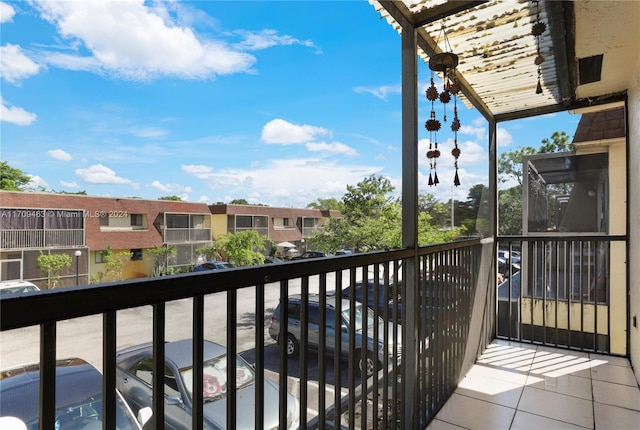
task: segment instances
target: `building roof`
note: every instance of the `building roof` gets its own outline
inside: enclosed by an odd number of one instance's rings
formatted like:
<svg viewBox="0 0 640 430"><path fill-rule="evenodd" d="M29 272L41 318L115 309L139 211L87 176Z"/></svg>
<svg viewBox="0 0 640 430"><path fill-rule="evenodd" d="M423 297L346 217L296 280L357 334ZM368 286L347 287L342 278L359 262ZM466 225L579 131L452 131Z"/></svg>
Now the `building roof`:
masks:
<svg viewBox="0 0 640 430"><path fill-rule="evenodd" d="M628 1L465 1L423 0L381 1L369 0L376 10L401 34L403 27L416 29L419 52L426 63L434 53L452 51L460 56L458 68L464 103L477 107L485 117L495 117L497 121L521 118L552 112L606 103L612 99L617 100L630 85L633 69L640 56L637 43L640 38L640 2ZM544 58L541 68L542 94L536 94L538 68L534 61L538 54L537 40L532 34L532 28L538 15L547 28L539 38L540 53ZM428 67L419 68L419 74L431 73ZM450 46L445 44L445 32Z"/></svg>
<svg viewBox="0 0 640 430"><path fill-rule="evenodd" d="M588 113L582 115L574 136L573 143L596 141L609 139L622 138L626 136L626 132L624 111L624 107L612 109L603 111Z"/></svg>

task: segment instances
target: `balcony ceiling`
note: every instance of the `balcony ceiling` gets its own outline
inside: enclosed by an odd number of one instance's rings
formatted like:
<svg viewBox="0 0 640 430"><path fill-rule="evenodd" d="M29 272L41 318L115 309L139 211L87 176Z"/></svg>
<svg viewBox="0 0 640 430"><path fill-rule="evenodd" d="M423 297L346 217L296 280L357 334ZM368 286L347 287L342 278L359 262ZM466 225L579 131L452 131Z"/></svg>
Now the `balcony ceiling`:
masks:
<svg viewBox="0 0 640 430"><path fill-rule="evenodd" d="M460 56L458 68L465 105L477 107L484 115L500 120L514 119L563 110L584 108L618 101L629 86L632 73L639 56L638 42L640 38L640 2L631 0L625 1L484 1L405 0L401 1L369 1L375 8L397 31L402 32L402 22L417 30L419 54L428 64L429 56L444 51L443 23L451 49ZM540 39L540 51L545 60L541 66L542 94L536 94L538 71L534 61L537 55L537 44L531 30L539 9L540 19L548 27Z"/></svg>

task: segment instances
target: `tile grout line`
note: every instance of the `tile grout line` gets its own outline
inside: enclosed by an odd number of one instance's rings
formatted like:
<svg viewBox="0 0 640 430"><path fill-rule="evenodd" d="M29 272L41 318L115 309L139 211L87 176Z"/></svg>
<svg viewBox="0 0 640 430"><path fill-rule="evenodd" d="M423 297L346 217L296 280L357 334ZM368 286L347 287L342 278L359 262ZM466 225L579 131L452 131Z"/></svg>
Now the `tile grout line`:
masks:
<svg viewBox="0 0 640 430"><path fill-rule="evenodd" d="M516 404L515 411L508 429L512 429L517 414L519 410L519 406L521 401L524 394L524 390L528 384L527 383L529 379L531 373L531 369L533 366L534 361L535 363L535 358L538 352L538 348L536 345L535 352L527 370L527 376L524 381L522 387L520 395Z"/></svg>
<svg viewBox="0 0 640 430"><path fill-rule="evenodd" d="M593 427L594 430L596 429L596 417L595 398L593 378L591 362L592 360L592 356L589 352L589 375L591 391L592 405Z"/></svg>

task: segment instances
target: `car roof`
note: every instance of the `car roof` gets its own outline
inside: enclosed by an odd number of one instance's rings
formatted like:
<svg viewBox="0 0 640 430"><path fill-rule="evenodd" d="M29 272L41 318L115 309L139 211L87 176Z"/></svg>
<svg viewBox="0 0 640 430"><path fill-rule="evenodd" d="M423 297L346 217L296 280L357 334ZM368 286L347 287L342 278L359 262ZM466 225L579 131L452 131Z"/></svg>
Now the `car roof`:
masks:
<svg viewBox="0 0 640 430"><path fill-rule="evenodd" d="M36 363L10 368L0 372L0 410L3 415L11 415L19 417L23 421L30 422L38 418L39 412L38 401L39 395L40 365ZM91 364L80 358L69 358L56 361L56 409L60 409L78 404L90 397L102 398L102 374Z"/></svg>
<svg viewBox="0 0 640 430"><path fill-rule="evenodd" d="M179 369L188 368L193 366L192 359L192 338L169 342L164 344L166 359L172 361ZM203 356L205 361L214 358L225 355L227 351L225 347L214 342L204 340L204 352ZM137 345L118 351L117 356L149 355L152 350L152 343L149 342Z"/></svg>
<svg viewBox="0 0 640 430"><path fill-rule="evenodd" d="M327 306L334 308L336 307L336 299L335 295L331 294L326 294L326 302ZM319 304L320 298L320 294L308 294L308 302L311 304ZM300 303L302 299L302 294L293 294L288 297L288 302L296 302ZM347 309L350 307L350 303L348 299L342 298L342 309Z"/></svg>
<svg viewBox="0 0 640 430"><path fill-rule="evenodd" d="M0 289L14 288L19 287L32 287L36 289L34 290L39 290L39 288L34 284L30 282L22 280L8 280L6 281L0 281Z"/></svg>

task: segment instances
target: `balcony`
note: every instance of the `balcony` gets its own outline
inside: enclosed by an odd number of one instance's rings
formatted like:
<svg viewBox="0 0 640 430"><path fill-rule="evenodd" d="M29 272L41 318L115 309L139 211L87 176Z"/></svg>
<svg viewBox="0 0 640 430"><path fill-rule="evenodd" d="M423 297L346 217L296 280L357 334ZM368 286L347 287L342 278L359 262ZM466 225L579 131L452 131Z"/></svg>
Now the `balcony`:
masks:
<svg viewBox="0 0 640 430"><path fill-rule="evenodd" d="M166 244L197 242L206 242L212 240L211 229L209 228L165 228L164 233L164 240Z"/></svg>
<svg viewBox="0 0 640 430"><path fill-rule="evenodd" d="M629 360L620 357L506 341L497 339L486 349L428 428L432 429L453 427L476 430L487 429L550 428L635 429L640 421L640 393Z"/></svg>
<svg viewBox="0 0 640 430"><path fill-rule="evenodd" d="M8 250L15 249L40 248L51 247L73 247L84 246L84 229L8 229L0 231L0 249L4 249Z"/></svg>
<svg viewBox="0 0 640 430"><path fill-rule="evenodd" d="M155 356L163 356L165 341L195 337L194 357L202 357L202 340L206 338L226 346L229 355L239 353L255 365L257 388L263 387L265 378L278 381L280 417L286 417L286 392L291 392L300 403L299 423L310 428L338 427L363 428L374 422L383 422L382 428L406 428L427 424L453 391L464 369L472 364L479 345L491 337L483 309L491 291L484 286L489 273L481 264L482 258L491 258L491 249L476 240L421 249L417 256L410 250L393 251L192 274L37 292L31 295L0 300L2 361L5 368L26 362L40 362L42 367L42 428L53 428L55 424L55 378L51 378L57 357L80 356L104 372L103 390L106 417L114 399L116 349L152 340ZM356 367L356 360L335 357L326 352L334 346L322 335L318 353L308 352L309 332L301 335L299 356L287 359L285 343L276 344L265 332L274 308L292 294L300 294L303 299L317 293L322 301L331 295L342 299L342 289L359 280L374 280L376 289L388 285L392 294L404 308L400 319L397 307L367 310L365 316L383 319L385 329L369 328L373 344L387 343L392 353L374 361L373 377ZM200 428L203 418L201 390L194 389L193 428ZM162 428L166 402L153 402L154 428ZM254 414L259 423L264 417L264 392L257 389ZM234 428L239 412L233 402L228 402L226 428ZM153 379L154 398L165 398L164 385L160 379ZM350 356L366 358L367 350L350 347ZM155 374L163 375L162 361L155 361ZM415 329L401 331L401 338L394 334L398 325ZM236 387L228 387L228 398L235 398ZM302 321L309 319L308 308L302 307ZM352 346L356 330L350 329L348 341ZM443 271L438 267L459 267L455 272ZM349 307L355 304L355 298L349 298ZM196 377L193 387L203 383ZM228 365L229 376L236 370ZM413 273L422 273L419 282ZM195 360L195 369L203 364Z"/></svg>
<svg viewBox="0 0 640 430"><path fill-rule="evenodd" d="M281 428L286 428L287 391L299 400L298 426L309 428L371 428L375 422L378 428L425 428L432 420L450 422L453 403L482 394L469 395L468 385L480 366L494 366L497 370L533 376L533 370L512 369L519 362L513 354L497 359L495 345L508 345L520 351L547 351L543 345L563 346L558 337L532 338L521 328L539 319L535 314L506 325L518 327L517 335L501 335L495 344L493 327L504 334L502 307L495 308L496 293L494 245L476 240L420 248L417 256L409 249L226 270L46 291L0 301L2 360L4 368L27 362L42 363L42 428L53 428L55 419L55 380L52 376L56 358L79 356L104 371L103 393L107 418L115 384L115 360L117 349L151 340L155 357L163 356L165 341L195 337L193 357L202 357L203 338L225 345L229 355L239 354L256 367L255 417L259 424L264 418L264 380L273 380L278 384ZM332 344L340 337L320 336L318 352L309 352L313 333L302 330L299 356L287 357L286 343L275 343L267 331L274 308L296 293L305 301L317 294L320 301L345 297L342 289L359 281L374 281L373 296L388 284L392 306L365 310L366 315L384 320L384 329L362 328L374 341L389 345L390 353L374 363L372 377L356 365L359 358L366 359L366 351L354 349L355 329L348 332L349 360L327 353L344 346ZM617 343L609 341L573 347L564 354L598 360L626 360L610 356L601 346ZM248 414L229 401L226 414L227 428L234 428L238 414ZM162 428L166 402L154 402L153 428ZM312 318L319 318L321 327L327 323L327 314L312 315L308 307L302 306L300 320L308 327ZM202 428L203 406L195 407L190 427ZM161 379L153 379L154 399L168 395ZM562 295L543 297L535 300L556 301L554 309L561 308ZM536 329L556 334L559 328L548 322ZM194 405L202 404L201 390L194 389ZM163 376L162 361L155 361L154 373ZM228 398L235 398L236 387L228 387ZM601 312L601 318L611 322L610 313ZM593 313L585 306L579 318ZM582 336L593 336L585 324ZM356 300L351 295L347 306L352 307ZM192 382L194 388L203 383L196 378ZM195 370L204 364L194 359ZM229 376L236 372L229 364Z"/></svg>

